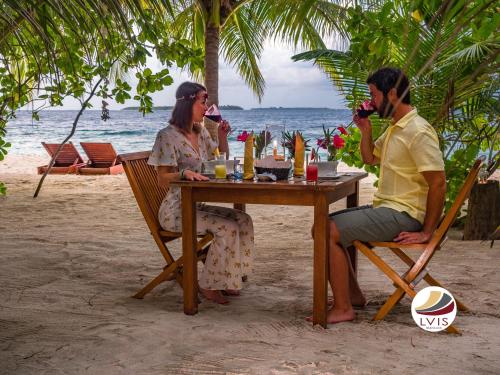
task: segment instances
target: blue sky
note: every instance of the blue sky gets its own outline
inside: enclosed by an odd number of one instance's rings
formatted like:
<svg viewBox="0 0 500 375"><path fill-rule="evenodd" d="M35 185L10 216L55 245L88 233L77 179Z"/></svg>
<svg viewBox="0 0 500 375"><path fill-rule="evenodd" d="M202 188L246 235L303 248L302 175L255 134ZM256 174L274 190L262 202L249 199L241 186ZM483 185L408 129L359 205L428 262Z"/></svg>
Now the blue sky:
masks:
<svg viewBox="0 0 500 375"><path fill-rule="evenodd" d="M270 42L266 42L260 65L266 84L265 94L260 104L252 92L245 84L232 67L225 65L221 58L219 77L219 101L221 105L238 105L247 109L251 108L277 106L286 107L314 107L345 108L341 97L323 72L316 67L310 62L293 62L291 58L295 53L292 48ZM189 74L178 69L172 69L171 73L174 79L174 84L161 92L153 94L154 105L173 105L174 94L178 85L186 80L190 80ZM155 72L162 69L161 64L155 59L149 59L148 66ZM124 106L111 101L109 109L119 109L125 106L139 105L131 99ZM67 100L63 109L75 109L80 107L75 101ZM92 101L94 108L100 108L100 99ZM129 79L133 86L137 81L132 75Z"/></svg>

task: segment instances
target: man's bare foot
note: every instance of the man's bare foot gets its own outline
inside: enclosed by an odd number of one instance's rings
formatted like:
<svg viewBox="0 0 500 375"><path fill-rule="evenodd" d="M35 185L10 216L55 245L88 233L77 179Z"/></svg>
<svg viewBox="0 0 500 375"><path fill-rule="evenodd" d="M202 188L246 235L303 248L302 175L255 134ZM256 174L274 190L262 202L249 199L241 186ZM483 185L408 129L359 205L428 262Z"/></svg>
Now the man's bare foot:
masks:
<svg viewBox="0 0 500 375"><path fill-rule="evenodd" d="M355 316L354 310L352 308L346 309L341 309L333 307L333 308L328 311L327 314L327 323L329 324L333 324L347 321L351 321L354 320Z"/></svg>
<svg viewBox="0 0 500 375"><path fill-rule="evenodd" d="M225 299L220 290L212 290L200 288L200 291L203 296L209 300L210 300L219 304L227 304L230 302L226 299Z"/></svg>
<svg viewBox="0 0 500 375"><path fill-rule="evenodd" d="M362 308L366 306L367 302L364 296L362 295L360 296L351 296L351 302L352 306L358 308ZM327 300L328 306L333 306L334 304L334 300L333 296L328 296L328 302Z"/></svg>
<svg viewBox="0 0 500 375"><path fill-rule="evenodd" d="M355 316L354 310L352 308L347 310L334 309L336 308L334 307L333 307L328 310L327 315L327 322L328 324L332 324L339 323L345 321L350 321L354 320ZM312 316L309 316L305 318L306 321L310 322L314 321Z"/></svg>
<svg viewBox="0 0 500 375"><path fill-rule="evenodd" d="M240 292L239 290L231 289L225 289L227 290L223 290L222 293L223 295L232 296L240 296Z"/></svg>

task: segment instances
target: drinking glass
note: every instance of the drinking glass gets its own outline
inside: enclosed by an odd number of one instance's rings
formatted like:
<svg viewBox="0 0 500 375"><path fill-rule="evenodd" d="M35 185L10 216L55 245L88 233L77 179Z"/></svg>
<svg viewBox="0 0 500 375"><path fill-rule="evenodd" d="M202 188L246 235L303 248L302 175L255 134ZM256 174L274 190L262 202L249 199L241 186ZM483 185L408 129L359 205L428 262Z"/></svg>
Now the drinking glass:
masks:
<svg viewBox="0 0 500 375"><path fill-rule="evenodd" d="M222 121L222 117L219 109L216 104L212 104L207 110L204 115L204 116L213 121L219 123Z"/></svg>
<svg viewBox="0 0 500 375"><path fill-rule="evenodd" d="M311 182L319 180L318 179L318 169L317 165L313 164L309 164L306 169L306 180Z"/></svg>
<svg viewBox="0 0 500 375"><path fill-rule="evenodd" d="M218 179L225 179L227 175L226 164L226 157L225 152L223 152L216 158L215 169L215 178Z"/></svg>
<svg viewBox="0 0 500 375"><path fill-rule="evenodd" d="M265 131L266 138L265 143L264 156L273 155L275 160L285 160L285 151L283 138L283 134L285 130L285 124L266 124Z"/></svg>

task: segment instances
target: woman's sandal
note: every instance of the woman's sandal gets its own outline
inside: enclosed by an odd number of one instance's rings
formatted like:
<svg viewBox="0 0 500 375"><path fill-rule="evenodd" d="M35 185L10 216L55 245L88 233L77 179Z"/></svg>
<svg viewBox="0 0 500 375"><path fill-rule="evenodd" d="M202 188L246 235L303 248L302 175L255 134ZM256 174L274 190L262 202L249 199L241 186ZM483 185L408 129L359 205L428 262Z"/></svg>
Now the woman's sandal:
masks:
<svg viewBox="0 0 500 375"><path fill-rule="evenodd" d="M239 296L241 295L239 290L227 289L221 291L223 295L228 296Z"/></svg>
<svg viewBox="0 0 500 375"><path fill-rule="evenodd" d="M203 297L209 300L219 304L224 305L229 304L229 300L225 299L220 290L207 290L200 288L200 292Z"/></svg>

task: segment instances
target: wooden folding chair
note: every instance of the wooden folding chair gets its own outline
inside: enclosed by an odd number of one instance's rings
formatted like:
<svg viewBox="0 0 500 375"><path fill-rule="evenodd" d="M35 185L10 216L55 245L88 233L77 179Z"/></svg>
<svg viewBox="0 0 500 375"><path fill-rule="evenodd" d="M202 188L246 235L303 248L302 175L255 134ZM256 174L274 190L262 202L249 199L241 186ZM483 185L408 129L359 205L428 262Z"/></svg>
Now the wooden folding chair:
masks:
<svg viewBox="0 0 500 375"><path fill-rule="evenodd" d="M86 165L86 164L76 148L72 142L69 142L64 144L62 149L49 173L52 174L72 174L77 173L80 168ZM48 143L42 142L42 144L52 159L60 145L61 144L53 143ZM48 165L47 165L37 167L38 174L44 174L48 168Z"/></svg>
<svg viewBox="0 0 500 375"><path fill-rule="evenodd" d="M446 240L446 234L453 223L463 204L469 195L473 185L476 181L477 177L482 161L478 159L474 164L452 206L443 218L440 223L429 242L424 244L402 244L395 242L373 242L365 243L358 241L353 242L354 247L359 250L383 272L392 280L396 288L395 292L391 295L380 309L373 320L382 320L389 312L406 294L412 299L416 296L415 286L423 279L431 286L442 287L440 283L431 276L426 268L435 253L443 244ZM375 253L374 248L388 248L409 266L408 270L401 276L395 271ZM403 250L421 251L421 254L415 262ZM468 311L467 307L457 299L455 298L459 311ZM451 325L447 328L447 332L459 333L455 327Z"/></svg>
<svg viewBox="0 0 500 375"><path fill-rule="evenodd" d="M123 165L125 172L139 207L154 239L158 247L166 262L163 271L143 288L143 289L134 295L135 298L141 299L154 288L162 282L168 280L176 279L182 288L182 271L183 261L182 257L174 259L166 245L169 242L181 238L182 233L166 231L161 228L158 218L158 213L160 205L168 190L169 189L158 187L157 174L155 168L147 163L150 153L150 151L118 155L119 160ZM198 260L204 260L206 257L206 248L213 238L213 235L209 233L201 237L198 242L197 251Z"/></svg>
<svg viewBox="0 0 500 375"><path fill-rule="evenodd" d="M114 175L123 173L123 166L118 161L116 152L111 143L80 142L80 144L87 155L89 159L87 166L78 170L80 174L91 175L98 175L107 174Z"/></svg>

